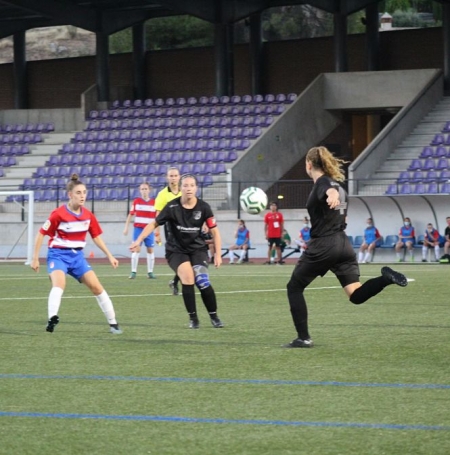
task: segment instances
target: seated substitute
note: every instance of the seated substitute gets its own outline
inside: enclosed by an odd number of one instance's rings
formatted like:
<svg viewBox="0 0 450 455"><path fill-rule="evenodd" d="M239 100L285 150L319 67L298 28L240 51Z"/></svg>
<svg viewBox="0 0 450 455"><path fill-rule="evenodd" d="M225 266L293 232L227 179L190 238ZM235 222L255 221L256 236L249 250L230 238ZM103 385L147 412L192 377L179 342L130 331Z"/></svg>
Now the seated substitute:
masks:
<svg viewBox="0 0 450 455"><path fill-rule="evenodd" d="M381 236L377 228L374 226L372 218L368 218L366 222L367 226L364 232L364 238L363 242L360 247L358 257L358 262L363 264L371 262L375 248L380 245Z"/></svg>
<svg viewBox="0 0 450 455"><path fill-rule="evenodd" d="M435 261L439 263L440 251L440 242L444 239L440 235L438 231L433 227L432 223L428 223L424 236L424 241L422 249L422 262L428 262L427 257L428 249L433 247L435 254Z"/></svg>
<svg viewBox="0 0 450 455"><path fill-rule="evenodd" d="M450 247L450 217L446 217L447 226L444 233L445 240L444 247L444 255L440 258L440 262L443 263L449 263L450 261L449 249Z"/></svg>
<svg viewBox="0 0 450 455"><path fill-rule="evenodd" d="M395 246L395 250L397 257L398 262L403 262L403 247L409 252L411 262L414 262L414 255L415 233L415 228L411 225L411 221L409 217L405 217L403 226L400 228L398 236L399 236L399 240Z"/></svg>
<svg viewBox="0 0 450 455"><path fill-rule="evenodd" d="M250 231L246 227L244 220L238 220L238 225L237 229L235 233L235 243L229 247L229 264L234 264L234 250L240 250L240 256L237 263L240 264L243 262L246 256L248 248L250 248Z"/></svg>
<svg viewBox="0 0 450 455"><path fill-rule="evenodd" d="M304 219L304 223L303 227L299 232L299 237L295 242L298 246L300 250L300 258L305 251L307 247L307 245L311 238L309 217L305 217Z"/></svg>

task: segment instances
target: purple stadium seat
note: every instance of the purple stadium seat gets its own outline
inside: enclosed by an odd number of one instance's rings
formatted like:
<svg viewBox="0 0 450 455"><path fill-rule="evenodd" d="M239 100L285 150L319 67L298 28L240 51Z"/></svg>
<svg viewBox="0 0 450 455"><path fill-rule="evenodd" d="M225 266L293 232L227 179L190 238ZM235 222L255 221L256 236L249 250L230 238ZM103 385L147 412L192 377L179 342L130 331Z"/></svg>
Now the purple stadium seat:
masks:
<svg viewBox="0 0 450 455"><path fill-rule="evenodd" d="M241 101L241 97L238 95L233 95L230 99L230 103L235 104L239 104Z"/></svg>
<svg viewBox="0 0 450 455"><path fill-rule="evenodd" d="M431 183L432 182L437 182L438 180L438 175L436 171L432 170L431 170L427 172L423 180L425 182Z"/></svg>
<svg viewBox="0 0 450 455"><path fill-rule="evenodd" d="M433 157L434 153L433 148L429 146L427 146L423 148L421 153L419 157L420 158L425 159L423 158L428 158Z"/></svg>
<svg viewBox="0 0 450 455"><path fill-rule="evenodd" d="M93 120L99 118L99 112L95 110L91 110L89 114L89 115L88 119L89 118Z"/></svg>
<svg viewBox="0 0 450 455"><path fill-rule="evenodd" d="M293 93L289 93L287 96L286 101L287 103L291 103L295 101L297 97L297 94Z"/></svg>
<svg viewBox="0 0 450 455"><path fill-rule="evenodd" d="M275 102L278 103L285 103L287 100L287 98L285 94L277 94L275 98Z"/></svg>
<svg viewBox="0 0 450 455"><path fill-rule="evenodd" d="M187 100L187 104L192 106L197 104L198 102L198 101L196 97L189 97Z"/></svg>
<svg viewBox="0 0 450 455"><path fill-rule="evenodd" d="M412 194L412 188L410 184L408 183L404 183L400 188L399 194Z"/></svg>
<svg viewBox="0 0 450 455"><path fill-rule="evenodd" d="M441 145L445 143L445 138L443 134L436 134L430 143L430 145Z"/></svg>
<svg viewBox="0 0 450 455"><path fill-rule="evenodd" d="M419 183L414 186L413 185L412 193L417 194L425 194L426 192L426 188L424 184L423 183Z"/></svg>
<svg viewBox="0 0 450 455"><path fill-rule="evenodd" d="M186 102L186 98L182 97L180 97L175 100L175 104L178 106L182 106L186 105L187 101Z"/></svg>
<svg viewBox="0 0 450 455"><path fill-rule="evenodd" d="M141 99L137 99L133 101L132 106L137 109L142 107L143 105L143 101Z"/></svg>
<svg viewBox="0 0 450 455"><path fill-rule="evenodd" d="M214 174L222 174L227 172L226 169L226 167L224 163L217 163L214 168Z"/></svg>
<svg viewBox="0 0 450 455"><path fill-rule="evenodd" d="M260 94L257 94L253 96L252 102L255 103L263 103L264 101L264 96Z"/></svg>
<svg viewBox="0 0 450 455"><path fill-rule="evenodd" d="M201 181L202 186L209 186L213 184L213 179L211 175L203 175Z"/></svg>
<svg viewBox="0 0 450 455"><path fill-rule="evenodd" d="M416 183L422 182L424 179L424 173L423 175L422 171L416 170L418 171L414 171L412 176L410 179L411 182Z"/></svg>
<svg viewBox="0 0 450 455"><path fill-rule="evenodd" d="M440 170L450 169L449 168L449 163L447 158L439 158L439 159L435 168L435 169Z"/></svg>
<svg viewBox="0 0 450 455"><path fill-rule="evenodd" d="M220 105L221 104L229 104L231 100L230 96L224 95L219 98Z"/></svg>
<svg viewBox="0 0 450 455"><path fill-rule="evenodd" d="M438 180L440 182L445 182L450 181L450 170L443 170L439 173Z"/></svg>
<svg viewBox="0 0 450 455"><path fill-rule="evenodd" d="M446 157L447 155L447 151L446 147L442 146L437 146L435 150L433 156L435 158L439 158Z"/></svg>
<svg viewBox="0 0 450 455"><path fill-rule="evenodd" d="M444 125L441 131L444 132L450 132L450 121L447 121Z"/></svg>
<svg viewBox="0 0 450 455"><path fill-rule="evenodd" d="M428 184L425 190L426 193L433 194L438 194L439 192L438 188L438 184L435 182Z"/></svg>
<svg viewBox="0 0 450 455"><path fill-rule="evenodd" d="M154 100L152 99L145 99L143 104L144 104L145 107L152 107L154 104Z"/></svg>
<svg viewBox="0 0 450 455"><path fill-rule="evenodd" d="M417 170L421 170L423 167L422 161L419 159L413 159L409 167L408 166L408 170L413 171Z"/></svg>
<svg viewBox="0 0 450 455"><path fill-rule="evenodd" d="M275 103L275 95L271 94L266 94L264 97L264 103L266 104L270 104Z"/></svg>
<svg viewBox="0 0 450 455"><path fill-rule="evenodd" d="M387 192L386 190L385 194L390 195L397 194L398 190L397 185L395 184L390 184L388 187Z"/></svg>
<svg viewBox="0 0 450 455"><path fill-rule="evenodd" d="M450 194L450 182L446 182L444 183L443 183L440 189L440 193Z"/></svg>

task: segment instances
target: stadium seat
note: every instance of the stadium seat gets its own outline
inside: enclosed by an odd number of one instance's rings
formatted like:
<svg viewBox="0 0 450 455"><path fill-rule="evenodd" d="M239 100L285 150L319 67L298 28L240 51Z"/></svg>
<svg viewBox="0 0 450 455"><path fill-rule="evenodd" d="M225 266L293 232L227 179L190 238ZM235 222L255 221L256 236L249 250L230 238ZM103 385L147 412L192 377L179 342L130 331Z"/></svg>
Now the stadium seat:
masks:
<svg viewBox="0 0 450 455"><path fill-rule="evenodd" d="M419 158L423 158L421 159L432 157L434 156L434 152L432 147L428 146L427 146L423 148L421 153L419 156Z"/></svg>
<svg viewBox="0 0 450 455"><path fill-rule="evenodd" d="M438 194L439 192L438 187L438 183L434 182L430 183L429 183L425 190L426 193L431 194Z"/></svg>
<svg viewBox="0 0 450 455"><path fill-rule="evenodd" d="M435 150L433 156L435 158L439 158L446 157L447 155L447 151L446 147L442 146L437 146Z"/></svg>
<svg viewBox="0 0 450 455"><path fill-rule="evenodd" d="M385 193L385 194L389 195L393 195L398 193L398 189L396 184L390 184L388 187L388 188Z"/></svg>
<svg viewBox="0 0 450 455"><path fill-rule="evenodd" d="M353 244L354 247L360 247L363 242L363 236L359 235L357 236L355 236Z"/></svg>
<svg viewBox="0 0 450 455"><path fill-rule="evenodd" d="M440 170L442 170L449 169L449 165L448 160L447 158L439 158L439 159L436 165L435 169Z"/></svg>
<svg viewBox="0 0 450 455"><path fill-rule="evenodd" d="M412 189L410 184L409 183L405 183L401 185L400 189L399 194L403 194L403 195L407 194L411 194L412 193Z"/></svg>
<svg viewBox="0 0 450 455"><path fill-rule="evenodd" d="M422 182L424 179L424 174L419 170L415 171L414 170L412 177L410 178L410 182L417 183Z"/></svg>
<svg viewBox="0 0 450 455"><path fill-rule="evenodd" d="M440 189L440 193L446 194L450 194L450 182L446 182L444 183L443 183Z"/></svg>
<svg viewBox="0 0 450 455"><path fill-rule="evenodd" d="M432 170L431 170L427 172L423 180L425 182L431 183L432 182L436 182L438 179L438 174L436 171Z"/></svg>
<svg viewBox="0 0 450 455"><path fill-rule="evenodd" d="M382 245L379 246L382 248L393 248L398 241L399 239L398 235L387 235L382 244Z"/></svg>
<svg viewBox="0 0 450 455"><path fill-rule="evenodd" d="M423 183L419 183L412 187L412 193L417 194L424 194L426 193L426 189L424 184Z"/></svg>
<svg viewBox="0 0 450 455"><path fill-rule="evenodd" d="M397 180L398 183L405 183L409 182L411 177L409 172L407 171L402 171L399 176Z"/></svg>
<svg viewBox="0 0 450 455"><path fill-rule="evenodd" d="M440 182L445 182L450 181L450 170L446 169L444 169L439 173L438 180Z"/></svg>
<svg viewBox="0 0 450 455"><path fill-rule="evenodd" d="M436 134L430 143L430 145L441 145L445 143L445 138L443 134Z"/></svg>

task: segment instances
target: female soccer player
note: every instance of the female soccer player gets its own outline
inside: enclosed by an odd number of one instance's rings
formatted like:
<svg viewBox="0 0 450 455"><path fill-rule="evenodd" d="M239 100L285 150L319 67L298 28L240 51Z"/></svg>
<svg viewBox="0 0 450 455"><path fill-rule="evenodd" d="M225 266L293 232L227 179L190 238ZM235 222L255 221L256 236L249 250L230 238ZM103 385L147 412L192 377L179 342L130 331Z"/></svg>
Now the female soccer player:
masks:
<svg viewBox="0 0 450 455"><path fill-rule="evenodd" d="M49 236L47 260L47 268L52 285L48 300L48 320L46 331L53 332L55 327L59 322L58 312L66 283L66 274L70 275L88 287L94 295L109 324L111 333L116 334L123 333L117 322L114 309L111 300L83 255L83 249L86 243L86 234L89 232L95 244L103 251L114 268L118 267L118 261L109 251L101 237L102 230L95 216L88 210L84 206L86 200L87 192L85 185L80 181L77 174L73 174L67 186L67 190L69 199L68 203L54 210L41 228L36 237L31 268L39 273L39 254L45 235Z"/></svg>
<svg viewBox="0 0 450 455"><path fill-rule="evenodd" d="M133 215L134 217L134 221L133 240L135 240L149 222L154 220L156 214L154 204L155 206L155 200L150 197L150 193L151 187L149 183L145 182L139 186L140 193L140 197L137 197L133 202L125 223L125 227L123 232L124 236L128 234L128 227ZM155 242L154 233L144 239L144 243L147 249L147 275L150 280L156 278L153 272L155 261L154 246ZM135 279L136 277L140 253L140 246L132 253L131 260L131 273L128 279Z"/></svg>
<svg viewBox="0 0 450 455"><path fill-rule="evenodd" d="M138 237L129 247L133 252L143 239L150 234L160 225L165 225L166 231L166 258L170 266L181 279L183 300L190 319L189 327L193 329L199 329L199 321L196 308L194 285L196 285L200 291L203 302L209 314L213 327L220 328L224 325L217 315L217 304L215 292L209 280L208 267L208 248L202 235L202 227L205 222L212 235L215 249L214 262L215 267L219 267L222 262L220 253L221 249L221 237L211 207L204 201L196 197L197 189L197 180L193 175L188 174L181 176L181 197L168 202L153 222L149 223Z"/></svg>
<svg viewBox="0 0 450 455"><path fill-rule="evenodd" d="M341 167L344 161L336 158L324 147L314 147L307 152L306 159L306 172L314 180L314 185L307 201L307 208L311 222L311 239L307 248L299 260L287 285L287 291L292 317L299 337L285 346L291 348L309 348L314 346L308 330L308 315L306 303L303 293L305 288L318 276L323 276L330 270L335 274L348 297L353 304L361 304L381 291L390 284L396 284L400 286L407 286L407 280L404 275L387 267L381 268L381 276L368 280L362 285L359 280L360 272L355 252L344 231L346 227L347 197L346 193L338 182L346 180Z"/></svg>

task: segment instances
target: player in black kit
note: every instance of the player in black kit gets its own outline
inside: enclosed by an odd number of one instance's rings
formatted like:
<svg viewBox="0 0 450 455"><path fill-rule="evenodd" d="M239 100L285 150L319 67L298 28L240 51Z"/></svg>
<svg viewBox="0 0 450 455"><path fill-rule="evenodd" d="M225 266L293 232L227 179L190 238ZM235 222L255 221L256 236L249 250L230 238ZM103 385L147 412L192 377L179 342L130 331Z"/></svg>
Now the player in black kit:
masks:
<svg viewBox="0 0 450 455"><path fill-rule="evenodd" d="M149 223L136 240L129 246L132 251L149 235L160 225L166 225L166 258L170 267L175 271L181 280L183 300L190 319L189 327L193 329L199 329L199 320L197 315L194 285L196 285L200 291L203 302L209 314L212 325L216 328L220 328L224 325L217 315L217 304L215 292L209 280L208 267L208 247L202 236L202 227L205 222L212 236L215 248L214 263L215 267L219 267L222 262L220 253L221 249L221 237L211 207L204 201L196 197L198 187L197 180L193 175L186 174L181 177L181 197L168 202L153 222Z"/></svg>
<svg viewBox="0 0 450 455"><path fill-rule="evenodd" d="M338 182L346 180L341 167L344 161L336 158L324 147L314 147L308 151L306 158L306 171L313 180L314 185L307 202L307 208L311 222L311 239L305 252L300 258L287 285L287 292L292 318L299 337L285 346L291 348L309 348L314 346L308 330L308 315L306 302L304 296L304 290L317 276L324 276L329 270L335 274L352 304L361 304L381 291L390 284L396 284L403 287L407 285L407 280L404 275L387 267L381 268L381 276L368 280L362 285L359 280L360 273L356 255L344 231L346 227L347 199L347 194Z"/></svg>

